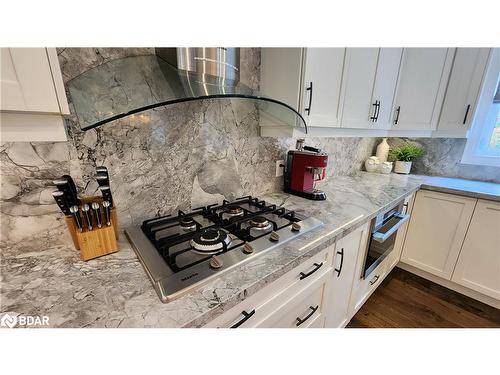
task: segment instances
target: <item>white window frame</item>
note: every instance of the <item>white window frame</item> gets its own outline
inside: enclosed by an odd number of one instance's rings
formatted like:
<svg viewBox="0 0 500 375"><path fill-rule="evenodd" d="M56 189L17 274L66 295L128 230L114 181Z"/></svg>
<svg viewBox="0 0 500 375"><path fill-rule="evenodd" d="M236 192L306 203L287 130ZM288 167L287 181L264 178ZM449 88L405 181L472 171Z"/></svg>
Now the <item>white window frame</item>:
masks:
<svg viewBox="0 0 500 375"><path fill-rule="evenodd" d="M500 157L496 156L487 156L478 154L478 148L483 130L484 126L487 124L486 119L497 88L498 77L500 73L500 48L494 48L491 53L486 72L484 77L484 81L468 137L462 158L461 163L466 164L493 166L500 167Z"/></svg>

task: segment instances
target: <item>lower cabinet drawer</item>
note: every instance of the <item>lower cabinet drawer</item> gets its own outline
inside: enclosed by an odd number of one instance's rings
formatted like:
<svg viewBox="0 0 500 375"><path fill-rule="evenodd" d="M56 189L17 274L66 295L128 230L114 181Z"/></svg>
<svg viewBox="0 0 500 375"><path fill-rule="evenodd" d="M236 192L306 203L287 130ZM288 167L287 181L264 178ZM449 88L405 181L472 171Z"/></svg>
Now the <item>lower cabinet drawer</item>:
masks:
<svg viewBox="0 0 500 375"><path fill-rule="evenodd" d="M388 264L391 258L387 257L384 261L382 261L378 267L370 273L366 279L360 279L355 282L354 291L352 295L353 299L351 302L351 308L355 313L359 309L372 293L379 285L384 278L387 272Z"/></svg>
<svg viewBox="0 0 500 375"><path fill-rule="evenodd" d="M326 273L332 271L329 260L330 248L327 248L304 262L261 290L241 302L205 325L208 328L233 328L255 327L272 313L281 307L285 302L289 300L299 292L313 283L320 278Z"/></svg>
<svg viewBox="0 0 500 375"><path fill-rule="evenodd" d="M325 272L320 278L284 303L280 308L271 314L256 326L267 328L296 328L319 327L323 327L325 318L324 305L325 295L327 287L327 282L331 277L331 272Z"/></svg>

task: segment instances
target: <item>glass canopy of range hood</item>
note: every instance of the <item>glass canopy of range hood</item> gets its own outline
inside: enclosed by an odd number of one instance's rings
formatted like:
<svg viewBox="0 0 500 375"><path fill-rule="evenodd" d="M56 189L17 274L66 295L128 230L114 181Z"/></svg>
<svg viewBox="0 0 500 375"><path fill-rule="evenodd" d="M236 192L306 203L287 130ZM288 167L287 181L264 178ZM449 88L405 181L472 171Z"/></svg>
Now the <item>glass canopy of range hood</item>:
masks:
<svg viewBox="0 0 500 375"><path fill-rule="evenodd" d="M71 80L67 84L71 98L81 129L88 130L129 115L157 107L188 101L210 99L210 100L238 98L253 101L259 111L261 117L265 117L266 123L277 126L287 126L301 128L307 132L307 126L302 116L293 108L282 102L262 95L239 82L212 76L196 74L177 69L155 55L148 55L123 58L111 61L91 69Z"/></svg>

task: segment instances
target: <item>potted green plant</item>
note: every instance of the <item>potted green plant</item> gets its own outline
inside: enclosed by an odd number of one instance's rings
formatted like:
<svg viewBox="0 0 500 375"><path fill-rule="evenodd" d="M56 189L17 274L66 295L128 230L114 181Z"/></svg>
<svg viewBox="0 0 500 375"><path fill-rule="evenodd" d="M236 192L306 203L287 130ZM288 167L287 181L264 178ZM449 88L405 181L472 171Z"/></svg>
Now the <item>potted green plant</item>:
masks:
<svg viewBox="0 0 500 375"><path fill-rule="evenodd" d="M397 173L405 174L409 174L412 166L412 161L419 157L421 157L425 152L423 148L414 144L410 143L406 143L406 144L396 147L390 150L389 155L391 159L396 161L394 171Z"/></svg>

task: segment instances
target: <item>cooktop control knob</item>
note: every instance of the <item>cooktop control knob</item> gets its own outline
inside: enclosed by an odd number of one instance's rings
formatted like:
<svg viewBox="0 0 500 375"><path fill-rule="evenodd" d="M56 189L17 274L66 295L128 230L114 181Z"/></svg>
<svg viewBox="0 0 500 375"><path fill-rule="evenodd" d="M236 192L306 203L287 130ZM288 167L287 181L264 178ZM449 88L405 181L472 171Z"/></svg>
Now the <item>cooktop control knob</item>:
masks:
<svg viewBox="0 0 500 375"><path fill-rule="evenodd" d="M245 243L242 250L244 254L250 254L254 252L254 248L249 243Z"/></svg>
<svg viewBox="0 0 500 375"><path fill-rule="evenodd" d="M222 259L221 259L215 255L213 255L210 261L210 267L214 269L219 269L223 266L223 262Z"/></svg>
<svg viewBox="0 0 500 375"><path fill-rule="evenodd" d="M301 224L297 222L293 222L295 223L292 223L291 230L295 232L296 232L300 231L301 227Z"/></svg>
<svg viewBox="0 0 500 375"><path fill-rule="evenodd" d="M270 238L269 236L270 241L276 242L279 241L280 237L278 233L274 231L272 232L271 233Z"/></svg>

